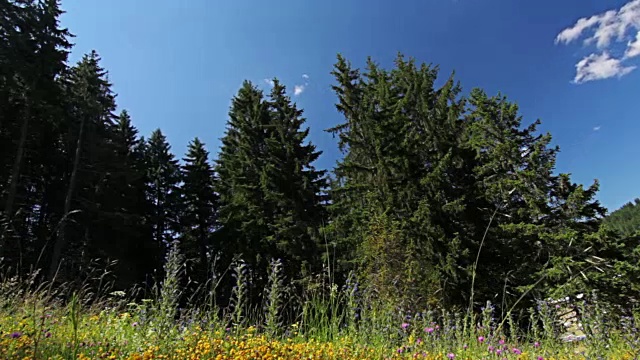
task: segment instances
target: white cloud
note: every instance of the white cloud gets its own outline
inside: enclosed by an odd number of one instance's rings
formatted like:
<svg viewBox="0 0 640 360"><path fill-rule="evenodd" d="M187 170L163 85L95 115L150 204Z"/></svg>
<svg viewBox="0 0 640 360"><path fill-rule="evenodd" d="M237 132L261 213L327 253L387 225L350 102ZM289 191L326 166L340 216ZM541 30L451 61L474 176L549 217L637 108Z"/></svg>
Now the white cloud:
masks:
<svg viewBox="0 0 640 360"><path fill-rule="evenodd" d="M582 32L596 24L600 21L599 15L595 15L589 18L583 18L579 19L573 27L567 28L558 34L555 40L556 44L559 43L563 43L567 44L575 40L581 36Z"/></svg>
<svg viewBox="0 0 640 360"><path fill-rule="evenodd" d="M593 131L599 131L601 128L601 126L597 126L593 128Z"/></svg>
<svg viewBox="0 0 640 360"><path fill-rule="evenodd" d="M303 93L306 87L305 85L295 85L294 88L294 95L297 96Z"/></svg>
<svg viewBox="0 0 640 360"><path fill-rule="evenodd" d="M574 80L575 83L579 83L610 78L615 76L620 77L629 73L636 68L633 66L623 66L620 59L611 58L607 51L600 54L591 54L579 61L576 65L576 74Z"/></svg>
<svg viewBox="0 0 640 360"><path fill-rule="evenodd" d="M304 92L309 84L309 75L305 73L306 74L302 74L302 78L305 80L304 83L305 84L295 85L294 88L294 95L297 96L298 96Z"/></svg>
<svg viewBox="0 0 640 360"><path fill-rule="evenodd" d="M637 32L635 40L631 41L628 42L627 51L626 49L624 57L628 59L629 58L635 57L640 55L640 31Z"/></svg>
<svg viewBox="0 0 640 360"><path fill-rule="evenodd" d="M581 18L572 26L562 30L555 38L555 43L568 44L577 40L589 30L594 31L585 37L584 44L588 45L595 44L597 48L604 51L599 54L593 53L582 59L576 66L577 71L574 81L577 83L625 75L631 72L636 67L631 65L626 66L620 62L640 55L640 0L632 0L617 10L610 10L588 17ZM623 57L619 58L611 57L608 50L612 42L623 42L629 38L629 32L634 30L638 32L634 41L627 42Z"/></svg>
<svg viewBox="0 0 640 360"><path fill-rule="evenodd" d="M264 82L271 87L273 87L275 84L273 80L271 79L266 78L262 80L264 81Z"/></svg>

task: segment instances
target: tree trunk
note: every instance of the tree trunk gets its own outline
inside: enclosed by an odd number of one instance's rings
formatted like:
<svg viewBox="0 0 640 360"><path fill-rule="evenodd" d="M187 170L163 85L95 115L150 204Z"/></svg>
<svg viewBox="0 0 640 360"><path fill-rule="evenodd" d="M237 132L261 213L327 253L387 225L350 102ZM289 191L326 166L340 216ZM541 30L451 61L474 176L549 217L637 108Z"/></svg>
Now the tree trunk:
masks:
<svg viewBox="0 0 640 360"><path fill-rule="evenodd" d="M48 276L49 281L54 279L60 263L62 251L66 246L67 241L66 236L66 229L67 217L70 213L73 194L76 186L77 176L81 156L82 144L84 135L85 121L86 116L83 116L81 122L75 153L74 163L65 200L63 212L63 217L59 229L58 235L54 244Z"/></svg>
<svg viewBox="0 0 640 360"><path fill-rule="evenodd" d="M13 216L13 211L15 199L17 192L23 160L24 152L26 144L28 132L30 116L29 101L25 98L25 110L23 124L22 122L20 137L16 157L13 165L9 187L9 190L5 206L4 213L7 218L8 223L4 226L0 235L0 257L4 256L6 237L8 228L11 224Z"/></svg>

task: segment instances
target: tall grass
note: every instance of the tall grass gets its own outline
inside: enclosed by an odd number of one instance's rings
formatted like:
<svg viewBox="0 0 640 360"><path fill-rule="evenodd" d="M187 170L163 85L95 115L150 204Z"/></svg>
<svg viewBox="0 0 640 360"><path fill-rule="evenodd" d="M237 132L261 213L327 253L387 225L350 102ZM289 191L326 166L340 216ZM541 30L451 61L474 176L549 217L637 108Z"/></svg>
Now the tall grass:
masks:
<svg viewBox="0 0 640 360"><path fill-rule="evenodd" d="M186 304L186 311L178 309L183 290L183 259L175 245L167 255L163 278L153 298L133 301L133 292L110 292L106 288L95 294L86 287L74 292L71 285L52 286L48 283L36 284L36 274L21 279L14 276L2 276L0 283L0 358L69 359L104 358L157 358L161 355L171 358L244 358L257 358L276 353L286 359L305 354L312 358L390 358L394 357L459 358L523 358L522 352L530 358L637 358L640 354L638 335L640 316L618 318L604 307L594 294L578 300L576 307L581 315L579 325L587 336L577 341L568 341L555 304L549 301L539 301L538 306L528 310L529 329L518 328L511 313L497 314L492 303L487 301L479 313L428 308L407 313L400 304L378 297L378 289L363 286L352 273L342 288L333 282L328 271L308 281L299 292L291 290L292 284L284 277L283 264L276 260L271 261L262 305L254 306L247 295L251 282L246 264L238 260L230 270L234 280L230 308L220 312L213 299L219 279L206 284L207 301Z"/></svg>

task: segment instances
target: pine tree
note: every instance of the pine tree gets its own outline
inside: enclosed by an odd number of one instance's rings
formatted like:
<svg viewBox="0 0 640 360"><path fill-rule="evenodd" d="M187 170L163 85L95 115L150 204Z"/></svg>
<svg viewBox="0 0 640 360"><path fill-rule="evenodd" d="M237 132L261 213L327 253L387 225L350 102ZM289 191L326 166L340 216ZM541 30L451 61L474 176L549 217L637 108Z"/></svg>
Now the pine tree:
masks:
<svg viewBox="0 0 640 360"><path fill-rule="evenodd" d="M105 183L106 168L109 158L109 132L114 123L115 96L110 89L111 85L106 79L107 72L99 65L100 58L94 50L82 59L70 72L64 83L71 130L67 142L70 166L61 223L57 237L53 247L48 275L52 279L60 266L63 252L70 255L75 254L75 261L80 261L80 266L88 263L91 257L92 225L99 215L100 204L97 198Z"/></svg>
<svg viewBox="0 0 640 360"><path fill-rule="evenodd" d="M333 74L338 82L334 89L338 96L338 109L345 117L345 123L329 130L340 137L340 145L346 154L336 167L337 185L332 190L332 223L329 229L338 239L345 238L338 253L349 254L350 249L359 249L350 255L366 278L371 281L386 272L396 273L399 280L381 284L376 280L377 286L392 286L410 302L415 304L435 301L427 298L436 293L444 294L441 288L455 276L457 248L455 220L461 210L457 185L464 178L458 164L456 149L459 140L461 103L456 97L460 90L451 77L440 90L433 88L438 69L425 65L417 68L412 60L406 61L398 55L395 69L386 72L369 58L366 71L362 75L339 55ZM375 255L381 238L385 238L384 248L405 250L396 254L401 258L379 257ZM390 236L380 232L381 224L394 224ZM395 264L403 264L400 275Z"/></svg>
<svg viewBox="0 0 640 360"><path fill-rule="evenodd" d="M270 116L267 105L263 99L263 93L246 81L232 101L226 133L222 140L222 145L215 170L219 177L216 191L220 197L219 214L218 219L220 227L216 233L216 240L226 256L222 261L227 264L236 255L242 257L252 272L266 270L265 261L261 255L265 253L264 240L269 234L269 225L272 220L265 206L264 195L261 190L261 180L262 172L265 167L264 155L266 151L266 140Z"/></svg>
<svg viewBox="0 0 640 360"><path fill-rule="evenodd" d="M266 203L271 203L274 210L273 221L270 225L270 234L266 239L277 251L269 254L273 257L281 259L290 278L298 277L300 273L307 274L319 268L319 230L326 217L324 205L327 182L325 176L325 171L316 170L313 164L321 154L312 143L305 143L310 129L303 129L304 124L303 111L297 108L286 94L286 88L275 78L268 102L271 116L269 136L266 140L265 168L262 179L262 189Z"/></svg>
<svg viewBox="0 0 640 360"><path fill-rule="evenodd" d="M213 169L209 161L209 154L204 144L196 138L189 143L187 152L182 169L183 177L182 198L183 210L180 218L181 234L181 253L194 263L191 269L193 279L203 284L207 279L210 269L209 260L217 249L211 245L211 235L215 229L217 198L214 188L215 180Z"/></svg>
<svg viewBox="0 0 640 360"><path fill-rule="evenodd" d="M1 209L7 225L0 228L0 255L4 256L6 262L18 268L20 263L26 266L39 255L44 241L42 234L50 231L48 222L51 218L50 204L43 202L50 187L51 176L58 179L60 168L56 162L59 148L60 122L62 118L60 88L56 80L66 69L66 61L70 45L67 39L70 35L67 30L59 27L58 19L61 13L58 1L0 1L0 94L0 175Z"/></svg>
<svg viewBox="0 0 640 360"><path fill-rule="evenodd" d="M604 219L604 223L610 228L618 232L623 236L630 236L637 235L640 230L640 198L636 198L633 202L629 202L611 213Z"/></svg>
<svg viewBox="0 0 640 360"><path fill-rule="evenodd" d="M159 247L152 240L151 228L145 220L149 207L146 197L146 177L144 163L144 142L138 135L138 131L133 125L127 111L123 109L110 132L108 147L110 155L106 168L105 185L96 201L100 204L100 213L94 225L94 252L102 257L117 260L115 275L121 286L140 282L145 276L161 266L157 261Z"/></svg>
<svg viewBox="0 0 640 360"><path fill-rule="evenodd" d="M281 259L290 279L300 279L304 270L312 270L318 263L320 256L317 251L319 225L323 220L323 191L326 186L323 172L315 169L313 163L320 154L313 145L304 143L309 129L302 129L304 122L301 111L295 107L285 93L285 88L275 79L274 86L268 100L250 82L245 82L232 102L227 131L223 140L216 171L220 177L217 188L220 195L219 228L217 234L219 241L225 244L226 254L240 254L251 269L255 288L260 293L266 281L266 268L271 259Z"/></svg>
<svg viewBox="0 0 640 360"><path fill-rule="evenodd" d="M179 187L181 180L180 166L171 151L170 146L160 129L156 129L146 143L145 151L146 187L146 196L150 206L147 216L147 220L152 229L152 237L163 253L167 251L171 243L178 238L180 229L179 222L179 217L181 209Z"/></svg>

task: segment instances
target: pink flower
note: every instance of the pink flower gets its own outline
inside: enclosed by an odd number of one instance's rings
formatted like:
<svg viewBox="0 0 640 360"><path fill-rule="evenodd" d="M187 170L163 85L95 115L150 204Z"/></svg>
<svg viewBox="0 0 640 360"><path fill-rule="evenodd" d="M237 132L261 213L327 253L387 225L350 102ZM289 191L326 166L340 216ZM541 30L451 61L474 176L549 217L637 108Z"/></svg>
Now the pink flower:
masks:
<svg viewBox="0 0 640 360"><path fill-rule="evenodd" d="M502 345L506 344L505 343L505 341L501 339L500 341L499 339L499 344Z"/></svg>
<svg viewBox="0 0 640 360"><path fill-rule="evenodd" d="M513 348L512 351L514 354L519 355L523 352L521 350L517 348Z"/></svg>
<svg viewBox="0 0 640 360"><path fill-rule="evenodd" d="M478 339L478 340L480 343L484 342L485 338L483 336L479 336Z"/></svg>
<svg viewBox="0 0 640 360"><path fill-rule="evenodd" d="M434 329L435 328L429 327L428 327L423 330L427 333L433 333Z"/></svg>
<svg viewBox="0 0 640 360"><path fill-rule="evenodd" d="M404 323L401 325L402 329L406 329L410 326L409 325L408 323Z"/></svg>
<svg viewBox="0 0 640 360"><path fill-rule="evenodd" d="M535 348L540 347L540 343L536 341L534 344L534 347L537 347Z"/></svg>
<svg viewBox="0 0 640 360"><path fill-rule="evenodd" d="M451 353L450 353L446 356L450 359L454 359L455 358L455 354Z"/></svg>

